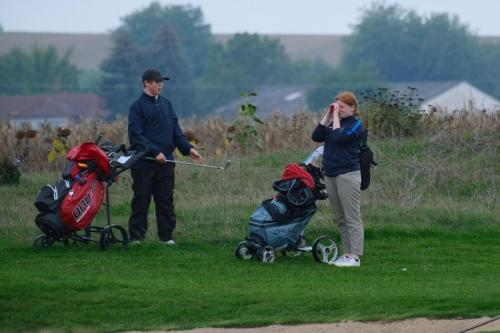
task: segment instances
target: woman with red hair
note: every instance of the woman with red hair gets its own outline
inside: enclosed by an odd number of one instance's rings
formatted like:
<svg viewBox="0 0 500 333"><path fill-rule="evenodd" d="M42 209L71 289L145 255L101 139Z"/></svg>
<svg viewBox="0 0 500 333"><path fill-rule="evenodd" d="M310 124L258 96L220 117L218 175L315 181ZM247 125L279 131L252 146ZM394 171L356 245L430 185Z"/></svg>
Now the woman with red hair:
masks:
<svg viewBox="0 0 500 333"><path fill-rule="evenodd" d="M363 254L364 238L364 231L361 219L360 205L361 179L359 157L361 141L364 130L361 122L357 117L357 99L353 92L342 92L336 96L335 101L331 104L313 133L312 140L316 142L324 143L323 162L326 189L334 214L335 220L341 235L343 254L333 264L339 267L360 267L360 258Z"/></svg>

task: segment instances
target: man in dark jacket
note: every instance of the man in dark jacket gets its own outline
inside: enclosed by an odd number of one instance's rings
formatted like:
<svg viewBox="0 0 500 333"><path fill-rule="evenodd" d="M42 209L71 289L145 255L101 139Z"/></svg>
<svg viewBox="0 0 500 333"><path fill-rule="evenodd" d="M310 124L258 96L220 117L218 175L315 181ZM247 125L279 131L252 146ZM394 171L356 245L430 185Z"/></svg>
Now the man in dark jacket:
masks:
<svg viewBox="0 0 500 333"><path fill-rule="evenodd" d="M144 72L142 79L144 90L140 97L131 106L129 112L128 134L132 147L141 144L147 145L149 159L143 159L135 163L131 170L133 185L132 214L129 220L129 231L132 243L139 243L143 241L148 227L147 218L148 210L152 196L156 206L156 218L159 238L162 243L171 245L175 244L172 234L176 226L176 219L174 209L173 195L175 179L175 164L166 160L174 160L173 153L176 147L184 155L190 155L196 163L201 163L205 160L188 141L179 125L177 116L169 100L160 95L163 85L163 81L169 79L154 69L149 69Z"/></svg>

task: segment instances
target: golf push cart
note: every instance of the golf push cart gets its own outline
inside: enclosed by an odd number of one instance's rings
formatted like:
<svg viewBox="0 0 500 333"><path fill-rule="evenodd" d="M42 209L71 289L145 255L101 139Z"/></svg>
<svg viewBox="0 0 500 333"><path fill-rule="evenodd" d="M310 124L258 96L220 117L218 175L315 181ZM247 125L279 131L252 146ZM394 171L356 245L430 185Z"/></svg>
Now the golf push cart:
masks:
<svg viewBox="0 0 500 333"><path fill-rule="evenodd" d="M62 179L53 185L46 185L42 187L34 204L39 211L35 221L37 225L43 234L36 237L33 243L34 248L46 248L52 246L54 242L61 242L67 245L70 240L86 243L97 242L102 250L106 250L115 244L119 244L124 248L128 247L129 238L126 229L119 225L111 224L109 190L113 183L117 181L120 174L128 169L145 154L145 149L137 150L127 150L124 144L114 145L109 141L97 146L102 137L102 133L95 143L87 142L72 148L67 155L68 163L62 174ZM105 197L107 225L103 227L91 225L103 203ZM91 237L97 233L97 238Z"/></svg>
<svg viewBox="0 0 500 333"><path fill-rule="evenodd" d="M331 236L320 236L309 246L304 235L305 228L317 210L316 202L327 198L325 186L321 181L322 175L320 168L310 164L305 165L289 164L284 170L282 179L273 183L273 189L278 192L272 199L264 200L251 216L249 223L249 235L236 246L235 253L236 257L246 260L256 258L265 263L272 263L275 259L275 253L280 252L285 256L298 256L311 251L316 262L330 264L338 258L338 247L336 241Z"/></svg>

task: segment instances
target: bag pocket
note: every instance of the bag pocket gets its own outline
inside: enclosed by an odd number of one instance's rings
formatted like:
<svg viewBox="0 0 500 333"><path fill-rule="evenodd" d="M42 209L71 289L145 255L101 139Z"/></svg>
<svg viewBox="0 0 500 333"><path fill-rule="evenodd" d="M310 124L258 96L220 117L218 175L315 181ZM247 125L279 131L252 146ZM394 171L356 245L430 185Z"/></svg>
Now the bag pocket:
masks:
<svg viewBox="0 0 500 333"><path fill-rule="evenodd" d="M54 185L43 185L38 195L34 204L37 209L41 212L54 212L58 211L60 204L71 188L73 181L65 179L61 180Z"/></svg>

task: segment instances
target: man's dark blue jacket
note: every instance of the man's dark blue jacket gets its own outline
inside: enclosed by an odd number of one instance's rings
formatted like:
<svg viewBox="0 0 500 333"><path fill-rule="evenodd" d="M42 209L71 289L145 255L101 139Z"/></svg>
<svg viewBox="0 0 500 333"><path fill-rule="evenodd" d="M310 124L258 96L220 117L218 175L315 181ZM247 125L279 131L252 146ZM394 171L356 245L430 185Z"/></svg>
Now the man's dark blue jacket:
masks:
<svg viewBox="0 0 500 333"><path fill-rule="evenodd" d="M189 155L192 146L187 139L179 125L177 116L169 100L159 95L157 98L143 93L130 107L128 129L129 140L132 146L139 142L144 143L148 148L147 156L155 158L161 151L168 160L173 160L173 152L177 146L183 155ZM155 161L142 159L133 164L133 168L154 166Z"/></svg>
<svg viewBox="0 0 500 333"><path fill-rule="evenodd" d="M325 176L334 177L353 171L360 170L359 154L360 152L361 138L364 131L361 121L354 116L340 119L340 128L336 129L319 124L314 131L312 135L312 140L316 142L324 142L323 163Z"/></svg>

